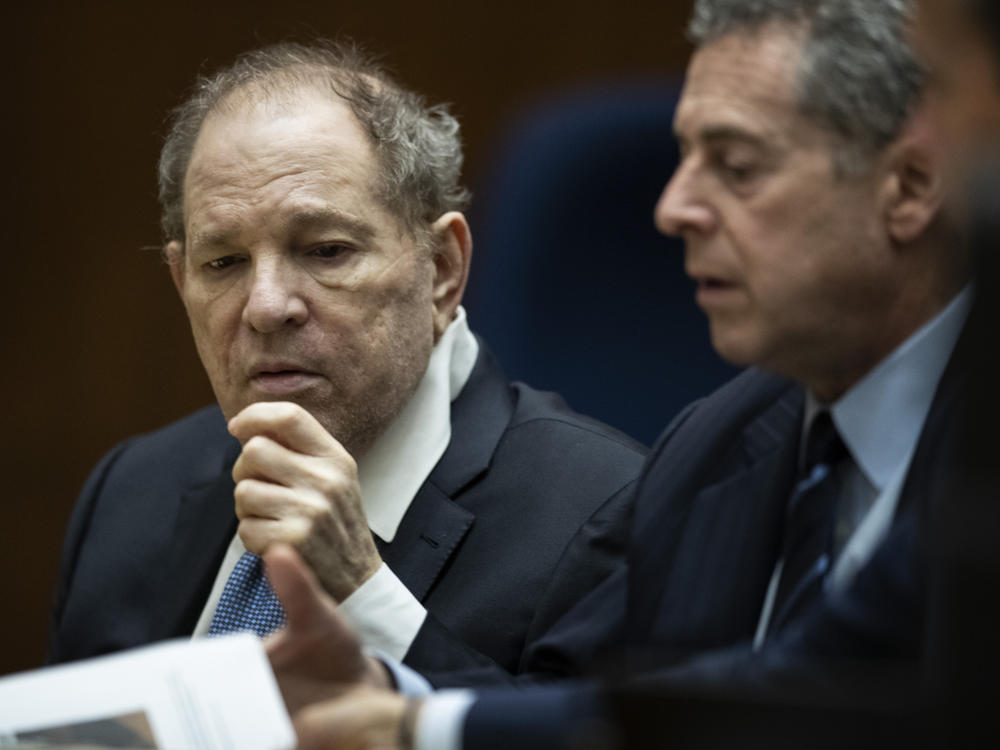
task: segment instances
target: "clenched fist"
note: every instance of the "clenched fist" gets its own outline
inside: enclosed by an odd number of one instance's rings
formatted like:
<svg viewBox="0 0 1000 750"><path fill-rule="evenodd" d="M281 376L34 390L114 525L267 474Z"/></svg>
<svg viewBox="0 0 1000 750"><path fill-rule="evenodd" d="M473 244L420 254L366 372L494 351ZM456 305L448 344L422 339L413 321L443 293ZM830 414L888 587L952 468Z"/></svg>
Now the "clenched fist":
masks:
<svg viewBox="0 0 1000 750"><path fill-rule="evenodd" d="M378 570L382 562L374 543L362 505L355 461L309 412L296 404L287 402L258 402L247 407L229 421L228 429L244 446L234 468L236 514L240 521L238 532L247 550L260 554L273 542L283 542L293 546L313 569L324 588L340 603Z"/></svg>

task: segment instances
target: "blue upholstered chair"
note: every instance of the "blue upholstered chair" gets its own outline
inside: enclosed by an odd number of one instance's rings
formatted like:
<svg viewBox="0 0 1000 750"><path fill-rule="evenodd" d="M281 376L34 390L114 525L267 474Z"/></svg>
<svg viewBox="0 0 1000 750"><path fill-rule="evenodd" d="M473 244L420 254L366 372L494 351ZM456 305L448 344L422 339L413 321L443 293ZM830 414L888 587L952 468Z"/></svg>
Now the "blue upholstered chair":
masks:
<svg viewBox="0 0 1000 750"><path fill-rule="evenodd" d="M492 166L477 187L471 219L475 244L472 276L466 301L473 327L484 335L512 378L562 392L573 407L614 425L649 443L684 404L708 392L736 372L711 350L706 319L694 302L693 284L683 273L682 243L657 234L652 219L654 204L678 161L670 126L679 89L670 83L643 81L578 91L553 99L524 113L492 154Z"/></svg>

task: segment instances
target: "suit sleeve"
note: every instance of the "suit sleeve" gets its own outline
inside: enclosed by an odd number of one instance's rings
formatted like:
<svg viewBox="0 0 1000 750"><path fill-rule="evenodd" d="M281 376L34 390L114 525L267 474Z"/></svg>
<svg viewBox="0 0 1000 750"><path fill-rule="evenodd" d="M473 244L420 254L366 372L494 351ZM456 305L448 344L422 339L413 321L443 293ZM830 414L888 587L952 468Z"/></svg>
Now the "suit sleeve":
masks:
<svg viewBox="0 0 1000 750"><path fill-rule="evenodd" d="M642 474L609 498L579 530L563 553L536 611L527 635L517 671L513 674L458 640L439 620L429 613L403 663L425 675L436 688L475 686L509 683L523 685L554 679L592 674L603 665L606 656L619 647L624 633L628 575L625 553L632 530L631 523L637 495L641 494ZM680 413L664 431L652 455L656 455L677 433L695 411L700 402L695 402Z"/></svg>
<svg viewBox="0 0 1000 750"><path fill-rule="evenodd" d="M73 578L81 546L86 537L89 526L106 480L117 461L133 441L128 440L119 444L103 457L88 477L79 495L68 523L62 549L59 576L51 613L50 628L50 637L46 663L53 664L64 660L62 653L64 649L60 627L62 616L73 582Z"/></svg>
<svg viewBox="0 0 1000 750"><path fill-rule="evenodd" d="M588 663L597 647L615 641L621 630L625 595L624 547L629 525L635 482L631 482L608 499L579 530L563 553L537 609L527 635L516 676L461 641L432 612L428 614L403 662L426 676L435 687L476 686L503 683L525 683L549 678L576 675Z"/></svg>

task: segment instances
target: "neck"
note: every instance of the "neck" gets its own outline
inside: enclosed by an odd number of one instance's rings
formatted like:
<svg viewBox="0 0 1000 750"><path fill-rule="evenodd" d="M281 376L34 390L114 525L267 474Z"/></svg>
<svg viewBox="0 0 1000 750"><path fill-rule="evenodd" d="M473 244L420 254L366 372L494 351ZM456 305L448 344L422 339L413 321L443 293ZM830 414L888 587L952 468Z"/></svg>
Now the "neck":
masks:
<svg viewBox="0 0 1000 750"><path fill-rule="evenodd" d="M964 281L941 289L936 293L901 295L896 303L886 314L886 325L880 327L876 335L855 342L848 357L841 356L836 362L828 362L812 375L798 378L822 403L832 403L841 397L876 367L909 338L933 319L954 299L964 286Z"/></svg>

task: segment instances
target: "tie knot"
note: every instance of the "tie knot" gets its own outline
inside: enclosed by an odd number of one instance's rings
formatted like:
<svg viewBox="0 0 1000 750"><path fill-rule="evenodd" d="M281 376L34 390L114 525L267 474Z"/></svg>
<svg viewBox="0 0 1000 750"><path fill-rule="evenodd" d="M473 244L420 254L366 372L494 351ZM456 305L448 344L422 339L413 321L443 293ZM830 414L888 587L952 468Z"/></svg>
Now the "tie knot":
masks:
<svg viewBox="0 0 1000 750"><path fill-rule="evenodd" d="M823 464L831 467L846 456L846 448L828 411L822 411L815 417L809 430L806 446L804 468L805 472L810 472L818 465Z"/></svg>

